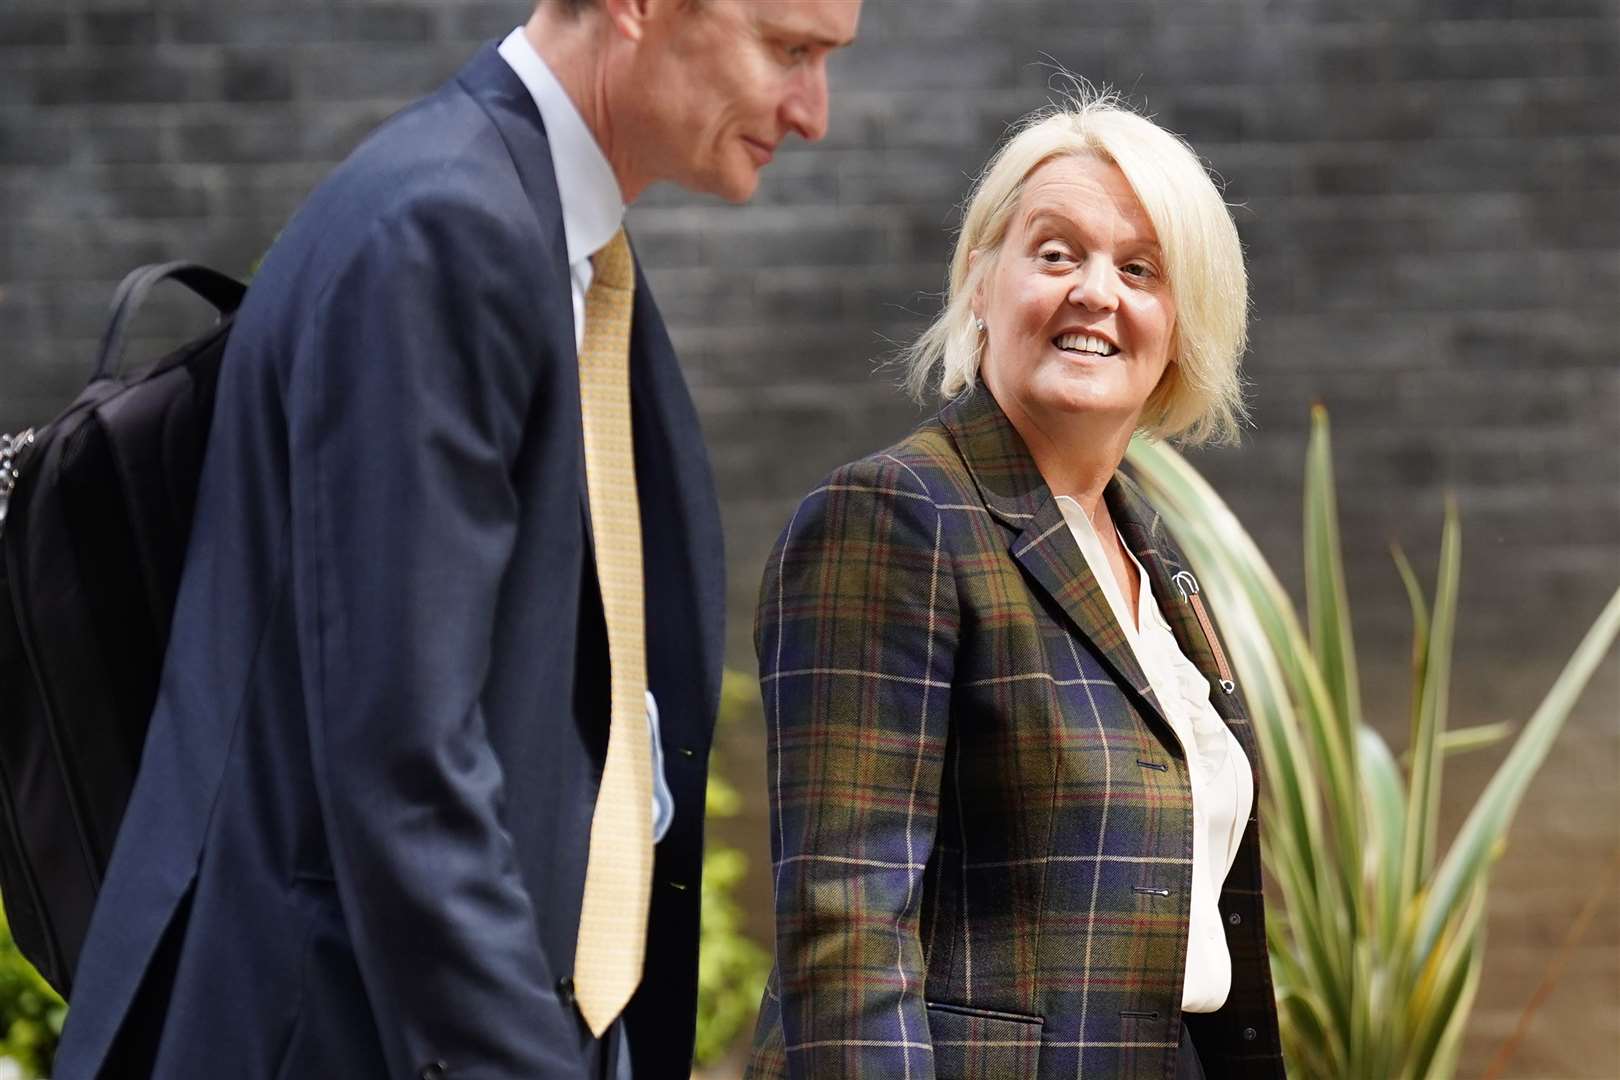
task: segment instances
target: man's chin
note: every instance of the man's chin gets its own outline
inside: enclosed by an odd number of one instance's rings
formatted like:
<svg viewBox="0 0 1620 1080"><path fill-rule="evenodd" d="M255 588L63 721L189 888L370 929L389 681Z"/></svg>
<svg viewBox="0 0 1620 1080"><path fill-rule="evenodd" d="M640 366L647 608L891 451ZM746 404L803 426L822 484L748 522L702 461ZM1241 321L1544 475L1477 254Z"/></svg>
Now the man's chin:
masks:
<svg viewBox="0 0 1620 1080"><path fill-rule="evenodd" d="M733 204L741 204L752 198L758 188L761 170L750 161L725 163L708 162L702 167L691 168L679 174L665 174L664 180L695 194L712 196Z"/></svg>
<svg viewBox="0 0 1620 1080"><path fill-rule="evenodd" d="M747 168L719 178L711 193L733 204L741 204L750 200L757 191L759 184L759 169Z"/></svg>

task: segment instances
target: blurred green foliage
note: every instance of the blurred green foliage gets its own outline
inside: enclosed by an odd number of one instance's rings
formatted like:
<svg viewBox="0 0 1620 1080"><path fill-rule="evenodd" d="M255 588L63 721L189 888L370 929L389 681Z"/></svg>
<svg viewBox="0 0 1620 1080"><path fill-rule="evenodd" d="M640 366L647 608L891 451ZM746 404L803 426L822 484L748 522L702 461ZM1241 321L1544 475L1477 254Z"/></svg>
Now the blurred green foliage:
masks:
<svg viewBox="0 0 1620 1080"><path fill-rule="evenodd" d="M697 1031L694 1059L698 1066L710 1065L724 1057L754 1020L771 962L769 953L742 933L742 911L734 894L747 873L747 858L742 852L711 840L706 849L703 869ZM762 710L755 680L733 671L725 672L716 734L718 738L728 728L758 721ZM737 815L741 804L740 795L712 763L705 806L709 822Z"/></svg>
<svg viewBox="0 0 1620 1080"><path fill-rule="evenodd" d="M46 1075L50 1068L66 1013L66 1006L17 949L3 915L0 913L0 1059L9 1058L27 1080Z"/></svg>

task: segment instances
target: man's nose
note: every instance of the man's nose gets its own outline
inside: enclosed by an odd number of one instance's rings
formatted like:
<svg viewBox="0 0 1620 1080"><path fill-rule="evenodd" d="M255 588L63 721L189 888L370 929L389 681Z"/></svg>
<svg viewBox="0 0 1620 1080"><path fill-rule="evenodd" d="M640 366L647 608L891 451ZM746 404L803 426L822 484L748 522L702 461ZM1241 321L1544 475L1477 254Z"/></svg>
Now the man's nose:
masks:
<svg viewBox="0 0 1620 1080"><path fill-rule="evenodd" d="M819 60L802 75L783 102L783 115L786 126L811 143L825 137L828 126L829 91L824 60Z"/></svg>

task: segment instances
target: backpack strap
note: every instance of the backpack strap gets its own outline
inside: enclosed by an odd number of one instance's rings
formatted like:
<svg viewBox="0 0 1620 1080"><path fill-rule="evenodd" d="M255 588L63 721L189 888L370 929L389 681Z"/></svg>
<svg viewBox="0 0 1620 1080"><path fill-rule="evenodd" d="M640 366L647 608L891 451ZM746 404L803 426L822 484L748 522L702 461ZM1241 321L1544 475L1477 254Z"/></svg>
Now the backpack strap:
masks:
<svg viewBox="0 0 1620 1080"><path fill-rule="evenodd" d="M110 321L102 340L91 382L117 373L122 364L124 343L128 325L151 289L164 280L173 280L185 286L215 307L222 319L234 313L246 293L246 285L224 274L197 263L176 261L142 266L129 273L118 286L112 302Z"/></svg>

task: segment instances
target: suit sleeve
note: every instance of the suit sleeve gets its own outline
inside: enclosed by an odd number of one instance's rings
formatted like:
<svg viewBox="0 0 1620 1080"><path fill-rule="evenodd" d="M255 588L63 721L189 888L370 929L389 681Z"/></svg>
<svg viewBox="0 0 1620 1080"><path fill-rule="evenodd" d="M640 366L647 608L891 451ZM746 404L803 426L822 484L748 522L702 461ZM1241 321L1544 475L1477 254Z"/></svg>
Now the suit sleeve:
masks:
<svg viewBox="0 0 1620 1080"><path fill-rule="evenodd" d="M902 465L864 462L840 471L803 501L772 555L762 585L756 636L767 729L776 901L778 984L789 1073L793 1078L932 1077L934 1065L924 1001L924 958L918 929L925 867L934 842L948 726L951 675L958 625L954 580L942 542L940 516L916 475Z"/></svg>
<svg viewBox="0 0 1620 1080"><path fill-rule="evenodd" d="M542 355L533 290L546 286L537 253L517 243L533 231L500 219L469 196L439 194L388 213L326 287L291 365L287 390L294 570L312 757L336 884L391 1076L415 1076L430 1062L444 1062L451 1077L479 1080L582 1076L577 1023L558 999L503 815L503 779L481 708L501 587L517 533L519 505L511 475L538 384L536 368L561 359Z"/></svg>

